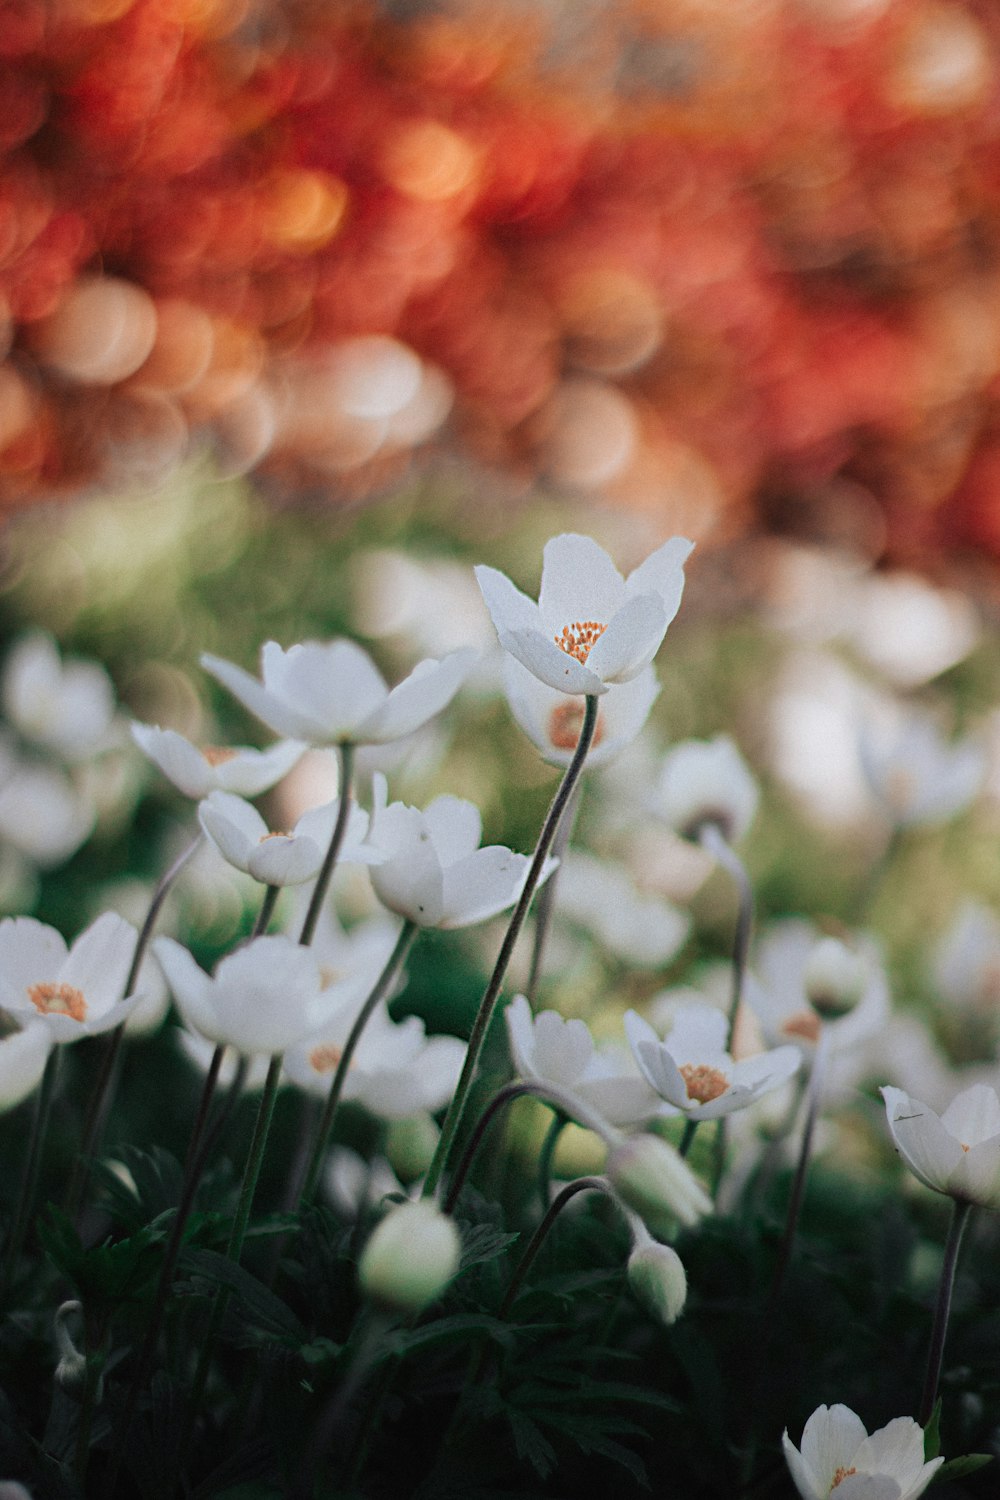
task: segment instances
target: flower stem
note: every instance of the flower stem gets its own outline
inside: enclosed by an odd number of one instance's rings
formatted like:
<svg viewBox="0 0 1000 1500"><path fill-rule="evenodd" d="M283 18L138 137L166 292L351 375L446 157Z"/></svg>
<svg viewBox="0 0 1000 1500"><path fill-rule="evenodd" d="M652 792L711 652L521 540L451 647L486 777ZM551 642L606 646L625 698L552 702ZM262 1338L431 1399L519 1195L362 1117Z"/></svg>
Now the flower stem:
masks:
<svg viewBox="0 0 1000 1500"><path fill-rule="evenodd" d="M502 1087L488 1104L478 1120L452 1177L442 1206L443 1212L449 1215L453 1213L462 1188L487 1131L501 1109L516 1099L534 1091L529 1084L514 1082Z"/></svg>
<svg viewBox="0 0 1000 1500"><path fill-rule="evenodd" d="M354 746L346 742L339 745L341 766L340 789L337 818L329 846L315 883L299 939L300 945L307 946L311 944L340 850L347 830L351 805Z"/></svg>
<svg viewBox="0 0 1000 1500"><path fill-rule="evenodd" d="M716 822L705 822L699 830L699 842L725 869L737 887L739 902L737 920L733 944L731 994L727 1024L726 1050L732 1053L734 1035L743 996L749 946L753 926L754 908L753 889L746 869ZM721 1116L717 1124L714 1147L713 1195L717 1193L725 1165L727 1125L726 1116Z"/></svg>
<svg viewBox="0 0 1000 1500"><path fill-rule="evenodd" d="M62 1054L61 1046L56 1044L50 1050L35 1099L29 1136L18 1198L11 1222L11 1228L0 1272L0 1295L5 1294L10 1280L16 1271L16 1265L32 1218L45 1140L55 1092Z"/></svg>
<svg viewBox="0 0 1000 1500"><path fill-rule="evenodd" d="M299 1206L311 1199L315 1191L336 1113L353 1056L365 1027L380 1002L384 999L404 962L418 932L416 924L407 920L402 925L394 948L356 1018L342 1050L316 1132L314 1146L302 1190L299 1196Z"/></svg>
<svg viewBox="0 0 1000 1500"><path fill-rule="evenodd" d="M823 1090L827 1043L827 1034L825 1028L821 1032L816 1048L808 1087L806 1113L801 1144L790 1196L785 1226L769 1298L769 1308L773 1312L779 1300L795 1241L803 1201L814 1134Z"/></svg>
<svg viewBox="0 0 1000 1500"><path fill-rule="evenodd" d="M551 855L560 860L560 865L552 874L542 888L536 907L531 963L525 993L530 1006L534 1010L537 990L541 975L542 959L553 913L562 857L572 835L580 800L580 785L578 782L567 803L551 847Z"/></svg>
<svg viewBox="0 0 1000 1500"><path fill-rule="evenodd" d="M514 1271L498 1312L498 1319L507 1319L525 1278L558 1216L575 1195L585 1191L601 1191L618 1203L617 1195L606 1178L599 1176L577 1178L561 1190L553 1200L546 1213L535 1230Z"/></svg>
<svg viewBox="0 0 1000 1500"><path fill-rule="evenodd" d="M473 1025L465 1060L458 1084L446 1114L437 1148L424 1184L423 1195L430 1196L436 1191L451 1152L507 968L566 807L581 772L593 739L598 717L598 697L586 694L584 719L576 749L546 816L530 868Z"/></svg>
<svg viewBox="0 0 1000 1500"><path fill-rule="evenodd" d="M956 1199L953 1204L952 1214L944 1254L929 1348L924 1385L917 1420L920 1427L926 1427L935 1406L942 1367L957 1262L963 1236L973 1205L968 1201Z"/></svg>
<svg viewBox="0 0 1000 1500"><path fill-rule="evenodd" d="M553 1163L559 1138L569 1121L569 1117L564 1112L558 1112L551 1122L546 1134L539 1154L538 1171L539 1192L543 1211L547 1208L550 1198L550 1191Z"/></svg>
<svg viewBox="0 0 1000 1500"><path fill-rule="evenodd" d="M682 1158L686 1158L690 1150L699 1122L697 1119L690 1118L686 1120L681 1140L678 1149L679 1154Z"/></svg>

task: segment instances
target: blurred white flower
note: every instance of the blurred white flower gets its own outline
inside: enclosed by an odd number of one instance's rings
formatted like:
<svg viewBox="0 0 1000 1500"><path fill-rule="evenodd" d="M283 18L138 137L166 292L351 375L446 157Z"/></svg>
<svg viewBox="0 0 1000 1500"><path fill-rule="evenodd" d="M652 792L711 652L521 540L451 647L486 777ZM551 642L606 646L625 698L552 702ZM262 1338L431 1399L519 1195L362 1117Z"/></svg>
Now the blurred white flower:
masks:
<svg viewBox="0 0 1000 1500"><path fill-rule="evenodd" d="M172 1032L173 1038L187 1057L202 1074L207 1074L218 1044L195 1032L182 1027L175 1027ZM269 1057L265 1052L249 1056L242 1087L245 1092L257 1092L263 1089L269 1068ZM222 1087L229 1087L235 1079L240 1061L240 1052L228 1045L224 1050L217 1080Z"/></svg>
<svg viewBox="0 0 1000 1500"><path fill-rule="evenodd" d="M367 1242L360 1258L358 1272L360 1284L369 1296L405 1312L418 1313L438 1298L459 1268L462 1247L459 1232L453 1220L427 1198L391 1207Z"/></svg>
<svg viewBox="0 0 1000 1500"><path fill-rule="evenodd" d="M627 1264L627 1278L631 1289L637 1298L650 1313L666 1326L672 1325L683 1311L687 1295L687 1279L683 1263L674 1249L654 1239L643 1228L642 1234L637 1236Z"/></svg>
<svg viewBox="0 0 1000 1500"><path fill-rule="evenodd" d="M312 880L318 873L327 854L340 806L339 799L303 813L290 832L270 832L263 818L250 803L230 793L215 791L199 804L199 822L229 864L262 883L275 886L299 885ZM340 854L341 861L368 864L381 862L382 854L365 842L369 825L368 815L355 804L350 807L345 838Z"/></svg>
<svg viewBox="0 0 1000 1500"><path fill-rule="evenodd" d="M423 660L391 692L368 654L351 641L339 640L331 642L304 642L285 651L274 641L264 644L261 654L261 682L234 664L206 654L201 660L206 670L228 688L241 703L276 732L316 745L385 743L412 733L444 708L459 689L477 656L473 650L456 651L440 660Z"/></svg>
<svg viewBox="0 0 1000 1500"><path fill-rule="evenodd" d="M690 930L690 918L662 896L637 888L625 869L581 851L571 850L562 859L556 902L557 913L590 931L607 951L628 965L655 967L669 962L681 948Z"/></svg>
<svg viewBox="0 0 1000 1500"><path fill-rule="evenodd" d="M182 793L199 801L217 789L245 796L255 796L270 788L294 766L305 750L304 744L291 740L280 741L266 750L208 746L199 749L177 732L135 722L131 726L131 733L137 745Z"/></svg>
<svg viewBox="0 0 1000 1500"><path fill-rule="evenodd" d="M712 1200L679 1152L665 1140L651 1134L640 1134L624 1138L609 1151L605 1170L610 1181L629 1207L638 1213L653 1234L665 1238L673 1237L679 1224L690 1227L712 1210Z"/></svg>
<svg viewBox="0 0 1000 1500"><path fill-rule="evenodd" d="M882 1088L890 1131L895 1145L908 1168L929 1188L958 1200L1000 1210L1000 1101L994 1088L979 1083L956 1096L940 1116L927 1105L891 1085Z"/></svg>
<svg viewBox="0 0 1000 1500"><path fill-rule="evenodd" d="M583 723L584 710L581 702L546 684L520 663L514 656L503 657L505 691L513 716L543 757L552 764L568 766L575 750ZM604 765L635 739L645 724L660 689L654 670L650 665L630 681L609 688L602 698L587 763L590 768Z"/></svg>
<svg viewBox="0 0 1000 1500"><path fill-rule="evenodd" d="M807 966L823 935L810 923L793 918L774 923L759 944L752 971L746 976L745 993L770 1046L790 1041L810 1053L824 1028L838 1050L864 1040L884 1024L889 1014L888 981L877 949L870 939L859 937L852 944L864 968L865 979L861 995L853 1010L837 1019L822 1022L811 1002L806 987Z"/></svg>
<svg viewBox="0 0 1000 1500"><path fill-rule="evenodd" d="M759 798L757 783L735 744L728 736L721 735L710 741L687 741L677 745L665 756L654 800L655 808L674 831L688 838L697 839L702 828L709 824L715 825L729 844L743 838L753 819Z"/></svg>
<svg viewBox="0 0 1000 1500"><path fill-rule="evenodd" d="M725 1049L727 1019L721 1012L707 1005L687 1007L678 1012L666 1038L662 1042L651 1026L632 1010L625 1015L625 1030L639 1069L648 1083L666 1103L668 1114L683 1114L690 1120L716 1119L751 1105L761 1096L785 1083L797 1070L802 1059L798 1047L782 1046L736 1062Z"/></svg>
<svg viewBox="0 0 1000 1500"><path fill-rule="evenodd" d="M118 915L107 911L78 936L70 948L57 930L29 917L9 918L0 923L0 1007L14 1014L40 1017L56 1042L67 1043L108 1030L125 1021L142 997L138 991L123 999L124 988L138 940L135 928Z"/></svg>
<svg viewBox="0 0 1000 1500"><path fill-rule="evenodd" d="M802 1500L829 1500L836 1490L838 1500L916 1500L922 1494L945 1459L940 1457L924 1462L924 1430L910 1417L899 1417L869 1436L859 1417L844 1405L819 1406L806 1422L801 1439L801 1452L791 1442L786 1429L782 1439L786 1462Z"/></svg>
<svg viewBox="0 0 1000 1500"><path fill-rule="evenodd" d="M982 631L972 601L959 591L941 589L914 575L895 572L869 574L858 587L850 615L850 638L857 649L896 686L909 689L926 682L963 660L975 647Z"/></svg>
<svg viewBox="0 0 1000 1500"><path fill-rule="evenodd" d="M979 902L965 899L959 906L949 926L936 946L933 959L934 981L941 995L954 1006L1000 1016L1000 917L990 908Z"/></svg>
<svg viewBox="0 0 1000 1500"><path fill-rule="evenodd" d="M502 572L487 566L476 567L476 576L503 647L546 685L567 694L604 694L612 684L628 682L650 665L680 604L684 583L683 566L694 545L682 537L671 538L624 580L607 553L589 537L566 533L546 543L538 604L526 597Z"/></svg>
<svg viewBox="0 0 1000 1500"><path fill-rule="evenodd" d="M108 745L115 714L115 692L108 673L98 663L70 658L63 660L54 638L38 630L21 638L11 649L4 665L0 694L6 716L23 738L74 763L95 753Z"/></svg>
<svg viewBox="0 0 1000 1500"><path fill-rule="evenodd" d="M986 756L981 746L968 739L948 744L931 718L914 713L886 726L867 722L861 728L858 747L860 763L872 793L890 820L899 827L922 826L945 822L967 808L982 788L986 772Z"/></svg>
<svg viewBox="0 0 1000 1500"><path fill-rule="evenodd" d="M38 868L47 869L60 865L79 849L92 832L95 821L95 807L62 770L54 766L22 759L13 752L8 744L0 741L0 840L10 845Z"/></svg>
<svg viewBox="0 0 1000 1500"><path fill-rule="evenodd" d="M323 1183L327 1195L346 1219L354 1220L364 1211L378 1206L385 1197L391 1194L407 1196L406 1190L385 1156L377 1155L368 1160L348 1147L337 1144L329 1151L324 1168Z"/></svg>

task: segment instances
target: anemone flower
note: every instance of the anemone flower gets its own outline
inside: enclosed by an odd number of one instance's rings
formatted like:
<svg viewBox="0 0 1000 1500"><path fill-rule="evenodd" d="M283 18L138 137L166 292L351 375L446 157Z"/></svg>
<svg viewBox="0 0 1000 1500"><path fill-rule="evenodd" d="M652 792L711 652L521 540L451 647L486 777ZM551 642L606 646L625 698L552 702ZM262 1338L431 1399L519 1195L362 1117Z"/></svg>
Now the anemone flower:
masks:
<svg viewBox="0 0 1000 1500"><path fill-rule="evenodd" d="M944 1458L924 1462L924 1433L911 1417L898 1417L869 1436L860 1418L845 1405L819 1406L805 1423L799 1451L791 1442L786 1429L782 1439L786 1461L799 1494L806 1500L874 1500L916 1500L928 1486Z"/></svg>

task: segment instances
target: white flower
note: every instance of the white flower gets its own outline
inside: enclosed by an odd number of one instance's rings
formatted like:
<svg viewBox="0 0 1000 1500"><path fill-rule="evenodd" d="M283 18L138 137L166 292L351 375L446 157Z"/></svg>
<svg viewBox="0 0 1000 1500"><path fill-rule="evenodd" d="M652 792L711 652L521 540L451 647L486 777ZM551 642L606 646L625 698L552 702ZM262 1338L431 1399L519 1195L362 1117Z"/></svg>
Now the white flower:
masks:
<svg viewBox="0 0 1000 1500"><path fill-rule="evenodd" d="M761 1024L766 1040L772 1045L791 1041L807 1052L813 1049L824 1026L839 1050L863 1040L884 1024L889 1014L889 993L885 973L876 947L868 938L853 939L853 947L864 968L865 976L861 996L854 1008L838 1019L822 1022L811 1002L806 987L808 964L823 935L809 923L794 918L775 923L759 945L754 972L746 976L745 995Z"/></svg>
<svg viewBox="0 0 1000 1500"><path fill-rule="evenodd" d="M484 921L514 904L522 889L532 860L503 846L479 847L482 825L478 809L470 802L450 796L436 797L424 811L396 802L386 805L386 784L383 776L375 775L375 803L369 837L372 844L386 856L385 862L371 869L371 882L382 904L422 927L458 928ZM542 878L556 865L550 860Z"/></svg>
<svg viewBox="0 0 1000 1500"><path fill-rule="evenodd" d="M340 743L380 744L409 735L443 709L452 699L475 660L475 651L457 651L440 660L422 660L404 681L390 691L368 654L351 641L340 640L326 643L306 642L284 650L275 641L264 644L261 655L261 683L240 667L212 656L204 656L201 663L248 709L277 732L316 745Z"/></svg>
<svg viewBox="0 0 1000 1500"><path fill-rule="evenodd" d="M194 799L202 799L215 790L223 790L246 796L255 796L270 788L294 766L304 752L304 744L293 741L282 741L265 750L208 746L199 749L177 732L139 723L132 723L131 732L135 742L181 792Z"/></svg>
<svg viewBox="0 0 1000 1500"><path fill-rule="evenodd" d="M566 694L604 694L612 684L629 682L651 663L680 604L684 583L683 566L694 545L680 536L669 540L624 580L606 552L594 540L574 533L553 537L545 546L539 601L536 605L500 571L483 565L476 568L476 576L503 647L542 682Z"/></svg>
<svg viewBox="0 0 1000 1500"><path fill-rule="evenodd" d="M378 1206L385 1197L391 1194L406 1196L406 1191L386 1157L377 1155L369 1161L349 1147L337 1145L329 1151L324 1168L323 1181L326 1192L345 1219L354 1220L365 1210Z"/></svg>
<svg viewBox="0 0 1000 1500"><path fill-rule="evenodd" d="M313 951L283 936L258 937L222 960L210 978L181 944L163 936L153 945L185 1023L213 1042L227 1044L244 1053L279 1053L324 1023L330 1008L329 998L323 993L320 965Z"/></svg>
<svg viewBox="0 0 1000 1500"><path fill-rule="evenodd" d="M10 1013L0 1013L0 1110L11 1109L31 1094L40 1082L53 1042L52 1030L40 1019L32 1020L26 1015Z"/></svg>
<svg viewBox="0 0 1000 1500"><path fill-rule="evenodd" d="M753 819L759 798L759 791L755 780L734 742L727 736L721 735L710 741L690 740L677 745L665 757L655 798L656 809L672 829L686 837L697 839L701 828L707 824L715 824L729 843L735 843L746 833Z"/></svg>
<svg viewBox="0 0 1000 1500"><path fill-rule="evenodd" d="M32 632L15 643L5 662L0 692L6 716L24 738L71 761L81 760L106 746L115 715L115 693L107 672L97 663L72 659L62 660L55 639L42 632Z"/></svg>
<svg viewBox="0 0 1000 1500"><path fill-rule="evenodd" d="M927 1106L895 1087L882 1087L892 1139L907 1166L928 1188L952 1198L1000 1210L1000 1101L994 1088L979 1083L956 1096L940 1116Z"/></svg>
<svg viewBox="0 0 1000 1500"><path fill-rule="evenodd" d="M790 1474L803 1500L829 1500L835 1492L837 1500L918 1500L943 1462L942 1456L924 1463L924 1432L911 1417L898 1417L870 1436L860 1418L846 1406L838 1404L831 1407L821 1406L806 1421L801 1440L801 1452L794 1447L785 1431L782 1441Z"/></svg>
<svg viewBox="0 0 1000 1500"><path fill-rule="evenodd" d="M57 930L27 916L0 921L0 1007L14 1014L40 1016L56 1042L73 1042L85 1036L99 1034L125 1021L142 997L138 992L122 999L137 940L136 928L115 914L107 911L78 936L70 948Z"/></svg>
<svg viewBox="0 0 1000 1500"><path fill-rule="evenodd" d="M762 1095L786 1082L797 1071L802 1057L795 1046L784 1046L735 1061L725 1050L727 1019L722 1013L706 1004L680 1008L665 1040L661 1041L652 1027L632 1010L625 1015L626 1033L638 1065L647 1082L670 1107L669 1113L682 1113L692 1120L715 1119L746 1107Z"/></svg>
<svg viewBox="0 0 1000 1500"><path fill-rule="evenodd" d="M892 822L902 827L931 825L944 822L966 809L981 789L986 771L986 757L981 747L969 740L948 745L932 719L914 714L879 732L870 723L862 727L859 742L859 760L868 785Z"/></svg>
<svg viewBox="0 0 1000 1500"><path fill-rule="evenodd" d="M35 764L8 757L0 747L0 840L8 843L42 870L64 863L89 837L95 822L95 810L92 804L61 770L52 765Z"/></svg>
<svg viewBox="0 0 1000 1500"><path fill-rule="evenodd" d="M631 1289L637 1298L649 1312L666 1326L673 1325L683 1310L687 1295L687 1279L683 1263L675 1250L651 1237L644 1230L637 1238L627 1264L627 1278Z"/></svg>
<svg viewBox="0 0 1000 1500"><path fill-rule="evenodd" d="M556 1087L582 1102L584 1121L594 1112L611 1126L627 1128L648 1122L661 1110L661 1100L641 1077L625 1070L597 1051L590 1031L583 1019L566 1019L550 1009L533 1016L527 997L520 995L506 1008L505 1017L514 1067L520 1079Z"/></svg>
<svg viewBox="0 0 1000 1500"><path fill-rule="evenodd" d="M666 1141L652 1134L640 1134L621 1139L608 1153L605 1173L627 1205L638 1213L653 1234L667 1238L675 1233L678 1223L690 1227L712 1210L712 1201L679 1152Z"/></svg>
<svg viewBox="0 0 1000 1500"><path fill-rule="evenodd" d="M1000 919L994 911L982 903L967 900L962 903L935 951L933 969L935 982L942 995L953 1005L985 1012L1000 1012Z"/></svg>
<svg viewBox="0 0 1000 1500"><path fill-rule="evenodd" d="M584 705L542 681L512 656L503 657L504 685L510 708L519 725L548 762L568 767L575 750L583 723ZM609 688L602 698L586 765L592 768L605 764L635 739L644 726L659 690L654 670L650 665L629 682Z"/></svg>
<svg viewBox="0 0 1000 1500"><path fill-rule="evenodd" d="M627 964L638 966L657 966L669 962L684 944L690 929L690 918L662 896L637 888L625 869L579 851L571 851L563 856L558 889L557 910L560 917L567 917L591 931L606 950Z"/></svg>
<svg viewBox="0 0 1000 1500"><path fill-rule="evenodd" d="M250 803L230 793L215 791L199 804L199 818L202 827L231 865L264 884L276 886L298 885L312 880L318 873L326 856L339 810L339 799L303 813L290 832L270 832L263 818ZM355 804L349 809L347 829L340 857L342 862L378 863L382 855L365 842L369 824L368 816Z"/></svg>

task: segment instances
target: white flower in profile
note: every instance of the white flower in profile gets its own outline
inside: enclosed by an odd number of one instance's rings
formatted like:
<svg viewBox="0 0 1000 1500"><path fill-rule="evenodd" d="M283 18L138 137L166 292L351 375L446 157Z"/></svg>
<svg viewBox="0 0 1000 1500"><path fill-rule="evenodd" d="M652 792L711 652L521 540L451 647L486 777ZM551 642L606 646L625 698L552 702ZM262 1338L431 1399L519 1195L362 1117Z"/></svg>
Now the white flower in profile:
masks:
<svg viewBox="0 0 1000 1500"><path fill-rule="evenodd" d="M199 822L229 864L264 884L275 886L299 885L312 880L318 873L327 854L339 810L339 799L305 812L289 832L270 832L262 817L250 803L230 793L215 791L199 804ZM345 839L340 855L341 862L372 864L381 862L381 853L365 842L369 824L368 815L355 804L349 810Z"/></svg>
<svg viewBox="0 0 1000 1500"><path fill-rule="evenodd" d="M934 980L941 995L955 1007L1000 1015L1000 917L982 902L967 900L961 903L952 921L935 948L933 963Z"/></svg>
<svg viewBox="0 0 1000 1500"><path fill-rule="evenodd" d="M732 739L724 734L709 741L689 740L677 745L665 755L653 805L670 827L682 836L696 840L705 825L715 825L729 844L738 842L748 830L755 814L760 792L753 775Z"/></svg>
<svg viewBox="0 0 1000 1500"><path fill-rule="evenodd" d="M690 917L659 894L638 888L625 869L581 851L572 850L563 856L559 881L557 907L558 913L590 931L607 951L625 963L634 966L657 966L669 962L682 947L690 930Z"/></svg>
<svg viewBox="0 0 1000 1500"><path fill-rule="evenodd" d="M292 740L281 741L265 750L213 746L197 747L176 731L135 722L130 726L133 739L143 752L183 794L201 800L217 789L245 796L255 796L267 790L292 769L304 752L306 745Z"/></svg>
<svg viewBox="0 0 1000 1500"><path fill-rule="evenodd" d="M550 1009L533 1016L527 997L519 994L504 1011L513 1063L520 1080L554 1086L581 1103L581 1122L589 1126L593 1114L611 1126L625 1129L647 1123L661 1111L661 1099L642 1077L622 1066L620 1062L598 1051L588 1027L582 1019L567 1019Z"/></svg>
<svg viewBox="0 0 1000 1500"><path fill-rule="evenodd" d="M809 996L810 964L824 935L809 922L792 918L775 923L760 943L752 972L746 975L745 994L770 1045L792 1042L811 1054L823 1029L839 1051L866 1040L886 1022L890 1009L888 983L878 949L870 939L862 936L852 938L852 948L861 966L860 995L854 1007L838 1018L822 1021Z"/></svg>
<svg viewBox="0 0 1000 1500"><path fill-rule="evenodd" d="M62 659L56 642L49 634L35 630L17 641L7 656L0 685L0 697L6 717L26 740L73 763L98 752L108 744L115 714L115 693L109 675L98 663L70 658Z"/></svg>
<svg viewBox="0 0 1000 1500"><path fill-rule="evenodd" d="M28 1097L40 1082L54 1040L50 1029L40 1018L33 1020L26 1015L0 1011L0 1110L11 1109Z"/></svg>
<svg viewBox="0 0 1000 1500"><path fill-rule="evenodd" d="M388 804L385 778L378 773L374 779L374 803L369 840L387 858L370 870L372 886L383 905L422 927L459 928L485 921L510 906L519 898L532 860L503 846L479 847L482 828L479 810L470 802L450 796L436 797L423 812L398 801ZM549 861L542 878L555 869L555 861Z"/></svg>
<svg viewBox="0 0 1000 1500"><path fill-rule="evenodd" d="M798 1048L788 1045L735 1061L725 1049L727 1018L708 1004L680 1008L665 1039L661 1041L652 1027L633 1010L625 1013L626 1034L642 1075L665 1103L669 1114L683 1114L690 1120L716 1119L752 1105L760 1097L786 1082L797 1070L802 1059Z"/></svg>
<svg viewBox="0 0 1000 1500"><path fill-rule="evenodd" d="M204 668L221 682L249 710L278 733L315 745L342 744L382 744L410 734L437 714L452 700L478 655L472 650L458 650L440 660L424 659L391 692L369 655L352 641L340 640L325 643L308 641L285 650L274 641L264 644L261 654L261 682L236 665L210 655L201 658Z"/></svg>
<svg viewBox="0 0 1000 1500"><path fill-rule="evenodd" d="M882 1088L890 1130L895 1145L907 1166L928 1188L958 1200L1000 1210L1000 1101L994 1088L979 1083L956 1096L940 1116L927 1105L890 1085Z"/></svg>
<svg viewBox="0 0 1000 1500"><path fill-rule="evenodd" d="M545 684L566 694L605 694L611 685L629 682L650 665L680 604L684 583L683 566L694 544L679 536L667 541L624 580L607 553L590 537L565 533L546 543L538 604L519 591L506 575L491 567L479 566L474 570L502 647Z"/></svg>
<svg viewBox="0 0 1000 1500"><path fill-rule="evenodd" d="M506 654L503 659L504 685L509 705L516 721L544 758L554 765L569 766L583 726L584 708L582 702L544 683L514 657ZM602 697L587 763L592 768L606 764L639 735L660 690L654 670L651 665L628 682L611 687Z"/></svg>
<svg viewBox="0 0 1000 1500"><path fill-rule="evenodd" d="M9 918L0 923L0 1008L15 1015L40 1017L56 1042L67 1043L106 1031L125 1021L143 997L139 991L123 999L124 989L138 938L134 926L112 912L105 912L68 946L57 930L29 917Z"/></svg>
<svg viewBox="0 0 1000 1500"><path fill-rule="evenodd" d="M899 827L927 826L945 822L967 808L982 788L988 764L982 747L968 738L949 745L933 720L915 712L887 726L877 727L870 722L862 725L858 747L860 765L870 789L890 820Z"/></svg>
<svg viewBox="0 0 1000 1500"><path fill-rule="evenodd" d="M153 946L185 1023L212 1042L231 1045L244 1054L278 1054L324 1023L330 1009L330 999L323 991L319 961L311 949L283 936L265 936L256 938L220 961L212 977L205 973L183 945L163 936Z"/></svg>
<svg viewBox="0 0 1000 1500"><path fill-rule="evenodd" d="M801 1452L791 1443L786 1429L782 1440L789 1471L802 1500L828 1500L836 1493L836 1500L918 1500L944 1461L943 1456L924 1462L924 1430L910 1417L899 1417L869 1436L860 1418L845 1405L819 1406L806 1422L801 1439Z"/></svg>

